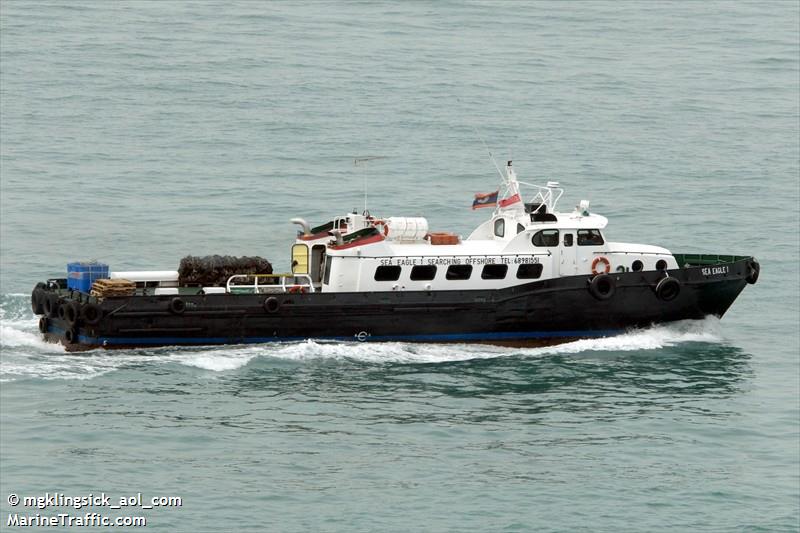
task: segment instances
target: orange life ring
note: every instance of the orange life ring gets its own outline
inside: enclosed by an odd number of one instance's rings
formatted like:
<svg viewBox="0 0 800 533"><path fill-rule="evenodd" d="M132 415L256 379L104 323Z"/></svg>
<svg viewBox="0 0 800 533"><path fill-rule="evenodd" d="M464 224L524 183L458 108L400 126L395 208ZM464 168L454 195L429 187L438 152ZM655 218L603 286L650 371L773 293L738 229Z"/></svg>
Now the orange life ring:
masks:
<svg viewBox="0 0 800 533"><path fill-rule="evenodd" d="M292 293L301 293L301 294L306 292L306 287L301 285L294 285L290 287L289 287L287 291L287 292Z"/></svg>
<svg viewBox="0 0 800 533"><path fill-rule="evenodd" d="M373 225L374 227L381 226L383 230L380 230L385 238L387 238L389 233L389 228L388 224L383 220L377 219L373 221Z"/></svg>
<svg viewBox="0 0 800 533"><path fill-rule="evenodd" d="M591 267L592 274L597 275L601 273L601 272L597 270L597 266L600 262L604 264L603 273L608 274L610 271L610 262L606 257L600 256L593 260Z"/></svg>

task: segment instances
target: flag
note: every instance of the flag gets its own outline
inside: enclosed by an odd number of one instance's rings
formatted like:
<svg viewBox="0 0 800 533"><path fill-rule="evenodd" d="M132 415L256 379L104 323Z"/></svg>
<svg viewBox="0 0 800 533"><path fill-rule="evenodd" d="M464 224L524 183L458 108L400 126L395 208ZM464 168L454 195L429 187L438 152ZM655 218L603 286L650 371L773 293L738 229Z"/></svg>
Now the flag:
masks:
<svg viewBox="0 0 800 533"><path fill-rule="evenodd" d="M500 200L499 205L502 208L506 207L515 203L521 201L521 197L519 193L517 193L510 197Z"/></svg>
<svg viewBox="0 0 800 533"><path fill-rule="evenodd" d="M472 206L472 210L487 207L495 207L497 204L497 200L499 191L495 191L490 193L476 193Z"/></svg>

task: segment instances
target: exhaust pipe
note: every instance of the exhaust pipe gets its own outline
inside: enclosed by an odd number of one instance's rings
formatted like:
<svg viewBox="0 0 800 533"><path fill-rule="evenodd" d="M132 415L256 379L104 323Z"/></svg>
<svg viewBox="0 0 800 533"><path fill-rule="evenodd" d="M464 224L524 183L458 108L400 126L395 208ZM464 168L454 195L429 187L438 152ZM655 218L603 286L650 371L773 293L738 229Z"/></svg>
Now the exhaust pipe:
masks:
<svg viewBox="0 0 800 533"><path fill-rule="evenodd" d="M291 223L300 225L302 227L304 236L305 235L310 235L310 226L304 219L300 218L294 218L290 220Z"/></svg>

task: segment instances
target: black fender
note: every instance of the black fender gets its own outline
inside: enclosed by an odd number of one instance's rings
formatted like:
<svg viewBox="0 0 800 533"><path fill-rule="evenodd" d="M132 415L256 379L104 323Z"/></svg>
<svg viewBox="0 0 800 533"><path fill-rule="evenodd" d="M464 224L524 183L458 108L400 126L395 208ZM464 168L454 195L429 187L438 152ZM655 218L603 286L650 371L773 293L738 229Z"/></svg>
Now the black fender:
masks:
<svg viewBox="0 0 800 533"><path fill-rule="evenodd" d="M170 299L169 307L169 311L174 314L179 315L183 314L186 309L186 305L185 301L178 297Z"/></svg>
<svg viewBox="0 0 800 533"><path fill-rule="evenodd" d="M661 300L667 302L674 300L680 293L681 289L680 281L676 278L672 277L664 277L658 281L654 289L657 297Z"/></svg>
<svg viewBox="0 0 800 533"><path fill-rule="evenodd" d="M84 322L89 325L97 325L101 320L103 316L103 310L99 305L95 303L89 302L82 307L81 312L81 317Z"/></svg>
<svg viewBox="0 0 800 533"><path fill-rule="evenodd" d="M760 265L757 261L753 260L748 262L747 266L749 271L745 279L749 284L755 284L759 278L760 272Z"/></svg>
<svg viewBox="0 0 800 533"><path fill-rule="evenodd" d="M599 300L608 300L614 296L616 289L616 281L614 277L608 274L598 274L590 279L588 289L592 296Z"/></svg>
<svg viewBox="0 0 800 533"><path fill-rule="evenodd" d="M278 311L280 307L280 303L276 297L270 296L264 300L263 306L265 310L269 313L274 313Z"/></svg>

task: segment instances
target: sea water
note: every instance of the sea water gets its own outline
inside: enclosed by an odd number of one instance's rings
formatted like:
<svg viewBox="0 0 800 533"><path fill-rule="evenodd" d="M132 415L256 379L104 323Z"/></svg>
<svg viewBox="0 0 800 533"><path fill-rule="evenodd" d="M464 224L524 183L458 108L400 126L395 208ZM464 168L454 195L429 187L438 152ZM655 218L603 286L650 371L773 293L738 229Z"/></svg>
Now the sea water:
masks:
<svg viewBox="0 0 800 533"><path fill-rule="evenodd" d="M503 2L427 3L3 2L0 12L0 529L12 531L11 514L143 516L152 531L793 531L800 529L799 201L800 135L800 8L797 3ZM685 322L546 348L517 349L477 345L298 343L258 346L163 348L70 354L40 340L29 303L30 289L46 277L65 277L67 262L99 259L117 270L174 269L185 254L262 255L286 271L296 215L316 224L365 205L374 215L427 216L432 230L468 234L488 213L469 209L474 193L496 190L498 178L487 147L500 165L511 159L521 180L538 183L557 179L567 189L560 206L567 211L584 199L610 220L607 239L663 245L676 252L755 255L763 267L758 285L746 287L725 318ZM100 494L135 504L129 508L12 505L14 498ZM181 505L142 508L158 497L179 497ZM355 166L355 158L381 156Z"/></svg>

